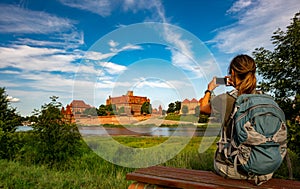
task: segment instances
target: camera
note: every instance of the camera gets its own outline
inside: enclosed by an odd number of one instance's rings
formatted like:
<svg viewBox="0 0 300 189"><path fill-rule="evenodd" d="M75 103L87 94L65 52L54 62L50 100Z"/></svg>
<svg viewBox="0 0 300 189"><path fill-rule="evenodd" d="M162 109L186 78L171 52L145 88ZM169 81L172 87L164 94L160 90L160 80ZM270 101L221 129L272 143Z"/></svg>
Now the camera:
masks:
<svg viewBox="0 0 300 189"><path fill-rule="evenodd" d="M216 84L224 85L229 86L230 86L229 82L229 78L227 77L223 77L225 78L216 78Z"/></svg>

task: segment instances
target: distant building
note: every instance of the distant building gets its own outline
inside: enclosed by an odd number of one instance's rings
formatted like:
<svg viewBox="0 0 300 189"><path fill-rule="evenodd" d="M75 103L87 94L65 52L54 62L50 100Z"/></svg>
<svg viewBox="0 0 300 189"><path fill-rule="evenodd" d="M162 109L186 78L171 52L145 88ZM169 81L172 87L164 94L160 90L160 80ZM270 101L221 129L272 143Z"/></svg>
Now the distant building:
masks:
<svg viewBox="0 0 300 189"><path fill-rule="evenodd" d="M152 109L152 114L162 115L162 108L160 104L157 110L156 108Z"/></svg>
<svg viewBox="0 0 300 189"><path fill-rule="evenodd" d="M64 116L64 120L70 123L74 123L75 122L75 118L73 112L72 114L71 106L69 105L67 105L65 110L64 106L63 108L62 106L61 112Z"/></svg>
<svg viewBox="0 0 300 189"><path fill-rule="evenodd" d="M195 108L198 106L200 106L200 101L199 101L194 98L191 100L185 99L185 100L181 102L181 107L180 114L183 114L182 110L183 108L183 106L187 106L188 108L188 113L186 114L195 114Z"/></svg>
<svg viewBox="0 0 300 189"><path fill-rule="evenodd" d="M150 104L150 99L149 99L146 97L139 96L135 96L133 95L133 91L128 91L126 95L119 96L117 97L113 97L109 96L109 97L106 101L106 105L115 105L116 109L116 111L118 111L122 109L124 110L123 114L130 115L141 115L141 109L142 105L146 102L149 102Z"/></svg>
<svg viewBox="0 0 300 189"><path fill-rule="evenodd" d="M70 109L71 109L73 114L81 114L87 109L91 108L93 107L87 104L82 100L74 100L70 103L69 107L70 105Z"/></svg>

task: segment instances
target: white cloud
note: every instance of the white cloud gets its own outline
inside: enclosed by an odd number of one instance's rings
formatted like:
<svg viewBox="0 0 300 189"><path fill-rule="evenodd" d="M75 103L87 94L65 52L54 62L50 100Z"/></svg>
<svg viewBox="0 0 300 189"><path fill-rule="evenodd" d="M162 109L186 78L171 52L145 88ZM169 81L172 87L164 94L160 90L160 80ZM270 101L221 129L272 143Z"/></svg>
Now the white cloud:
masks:
<svg viewBox="0 0 300 189"><path fill-rule="evenodd" d="M193 46L194 46L196 42L188 38L186 38L187 36L180 32L184 32L181 30L176 30L168 24L168 18L166 17L164 8L160 1L153 1L152 6L154 7L155 11L156 19L154 20L158 20L165 24L164 25L162 32L164 39L167 43L170 43L171 49L170 47L171 55L171 60L173 65L177 67L187 71L191 73L196 77L202 77L204 73L200 73L195 67L200 66L196 63L197 59L197 58L194 51L193 50Z"/></svg>
<svg viewBox="0 0 300 189"><path fill-rule="evenodd" d="M112 57L116 55L116 53L104 53L92 51L88 51L88 53L87 51L84 58L91 60L98 60L98 61L106 59Z"/></svg>
<svg viewBox="0 0 300 189"><path fill-rule="evenodd" d="M49 91L63 92L68 91L72 88L74 81L74 79L72 78L66 78L61 75L55 75L48 73L37 73L39 74L33 73L25 73L27 74L23 74L22 78L29 80L31 81L25 82L30 86L36 90Z"/></svg>
<svg viewBox="0 0 300 189"><path fill-rule="evenodd" d="M172 59L172 64L185 70L194 70L194 66L192 66L196 63L192 62L191 57L189 57L186 55L182 53L175 50L171 50L172 54L171 61Z"/></svg>
<svg viewBox="0 0 300 189"><path fill-rule="evenodd" d="M134 86L137 88L151 87L152 88L165 88L167 89L174 88L168 84L168 82L160 80L156 80L143 78L139 78L134 80L137 81L134 83L138 83Z"/></svg>
<svg viewBox="0 0 300 189"><path fill-rule="evenodd" d="M136 45L128 44L118 49L117 46L120 44L114 41L112 39L109 43L110 48L111 46L110 51L114 53L118 53L122 51L131 50L140 50L143 48L140 46Z"/></svg>
<svg viewBox="0 0 300 189"><path fill-rule="evenodd" d="M19 102L20 100L21 99L10 96L7 96L7 100L10 102Z"/></svg>
<svg viewBox="0 0 300 189"><path fill-rule="evenodd" d="M232 7L228 10L227 9L227 13L232 13L237 12L251 5L252 4L251 0L239 0L235 2Z"/></svg>
<svg viewBox="0 0 300 189"><path fill-rule="evenodd" d="M87 51L84 58L91 60L99 60L97 61L105 60L112 57L116 55L120 52L128 50L140 50L143 48L140 46L136 45L128 44L120 48L118 48L116 47L120 44L118 42L111 40L108 43L108 44L111 48L110 49L111 52L105 53L93 51Z"/></svg>
<svg viewBox="0 0 300 189"><path fill-rule="evenodd" d="M136 12L142 10L149 10L152 14L152 18L145 18L152 21L159 21L163 23L167 23L169 21L165 15L165 11L161 1L157 0L150 1L146 0L142 0L136 1L132 0L118 1L111 0L113 1L100 0L96 1L88 0L81 1L77 0L61 0L61 3L65 4L65 5L93 12L100 15L104 17L110 16L112 11L114 11L117 7L121 6L124 11L129 11ZM188 64L192 62L191 60L195 59L193 51L191 50L192 46L191 41L183 39L182 35L178 32L174 31L166 24L163 31L163 36L167 42L171 44L174 48L178 50L180 53L174 51L172 53L172 60L174 60L173 64L177 66L192 72L194 71L194 67ZM112 53L100 53L92 52L88 52L86 57L89 59L96 60L96 59L101 60L111 57L115 55L113 53L117 53L126 50L132 50L143 49L139 46L129 44L125 46L120 48L118 42L111 40L108 44ZM118 73L121 71L112 69L110 73ZM180 56L180 60L179 57L180 54L185 56ZM184 60L181 58L185 58Z"/></svg>
<svg viewBox="0 0 300 189"><path fill-rule="evenodd" d="M137 0L139 1L133 0L127 0L123 1L123 9L126 11L131 11L136 12L140 10L151 9L156 8L156 7L159 2L160 1L154 0L151 1L147 0Z"/></svg>
<svg viewBox="0 0 300 189"><path fill-rule="evenodd" d="M165 22L165 20L160 20L165 17L163 16L162 18L162 12L157 9L162 7L161 2L158 0L121 0L123 1L117 0L60 0L61 3L67 6L79 9L88 11L99 15L103 17L107 17L111 15L114 11L120 8L124 11L127 12L131 11L131 12L135 13L139 11L142 11L147 10L151 12L152 12L152 16L151 20L161 21Z"/></svg>
<svg viewBox="0 0 300 189"><path fill-rule="evenodd" d="M215 43L217 48L221 51L227 53L239 53L243 52L250 53L257 47L264 47L271 50L273 46L270 40L273 33L275 31L279 28L285 30L287 25L289 25L295 13L299 12L300 1L296 0L275 0L277 1L269 0L259 0L254 3L250 5L250 2L246 1L238 1L241 2L245 2L244 7L247 5L247 9L241 9L244 5L240 4L240 9L234 8L237 15L238 21L230 26L218 30L216 36L211 42ZM238 4L234 4L232 8L228 10L232 9Z"/></svg>
<svg viewBox="0 0 300 189"><path fill-rule="evenodd" d="M109 44L109 46L114 48L118 46L119 44L119 43L113 40L110 40L108 44Z"/></svg>
<svg viewBox="0 0 300 189"><path fill-rule="evenodd" d="M24 71L52 71L73 72L78 67L70 63L82 57L81 55L73 54L69 53L62 49L49 48L33 47L25 45L14 45L10 47L0 47L0 61L1 63L0 68L12 67L20 69Z"/></svg>
<svg viewBox="0 0 300 189"><path fill-rule="evenodd" d="M128 44L126 45L120 49L116 49L118 53L119 52L129 50L142 50L142 47L137 45Z"/></svg>
<svg viewBox="0 0 300 189"><path fill-rule="evenodd" d="M47 34L55 32L69 31L73 26L74 22L68 19L62 18L57 17L44 12L38 11L27 10L16 6L2 4L0 7L0 33L30 33L43 34Z"/></svg>
<svg viewBox="0 0 300 189"><path fill-rule="evenodd" d="M82 45L84 45L84 33L82 31L70 30L72 31L61 33L59 33L55 38L56 41L60 41L62 45L63 46L57 46L67 49L72 49L80 47Z"/></svg>
<svg viewBox="0 0 300 189"><path fill-rule="evenodd" d="M20 71L6 70L1 70L0 73L3 74L12 74L17 75L22 73Z"/></svg>
<svg viewBox="0 0 300 189"><path fill-rule="evenodd" d="M58 17L54 15L45 12L39 11L28 10L24 8L12 5L0 4L0 33L9 34L9 33L16 34L51 34L51 39L47 41L48 40L39 40L27 38L19 38L13 43L23 45L44 46L60 48L68 49L77 48L84 44L84 33L81 31L76 31L76 27L73 25L77 23L72 20L65 18Z"/></svg>
<svg viewBox="0 0 300 189"><path fill-rule="evenodd" d="M100 65L110 74L119 74L126 70L127 69L126 66L121 65L110 62L100 62L99 65Z"/></svg>
<svg viewBox="0 0 300 189"><path fill-rule="evenodd" d="M120 48L121 49L116 48L119 44L118 42L111 40L110 40L108 44L108 45L113 48L110 48L111 52L107 53L103 53L99 52L91 51L86 52L86 54L84 58L88 61L90 60L97 61L93 63L96 63L102 67L107 73L113 75L120 74L127 69L127 67L122 65L106 61L107 60L112 57L116 55L120 52L130 50L138 50L142 49L142 47L137 45L128 44Z"/></svg>
<svg viewBox="0 0 300 189"><path fill-rule="evenodd" d="M15 41L15 44L20 45L27 44L25 45L32 46L63 46L64 44L65 43L55 41L39 40L32 39L28 38L20 38Z"/></svg>
<svg viewBox="0 0 300 189"><path fill-rule="evenodd" d="M100 15L104 17L111 15L111 12L113 8L112 0L60 0L61 3L68 6L92 12L96 14Z"/></svg>

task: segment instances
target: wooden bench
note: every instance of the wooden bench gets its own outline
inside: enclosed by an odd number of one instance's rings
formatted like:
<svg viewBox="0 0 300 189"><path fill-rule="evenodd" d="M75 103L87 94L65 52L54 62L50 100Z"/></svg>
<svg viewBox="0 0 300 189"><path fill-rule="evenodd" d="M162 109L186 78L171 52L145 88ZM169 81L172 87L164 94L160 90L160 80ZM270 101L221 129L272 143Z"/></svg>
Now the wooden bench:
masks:
<svg viewBox="0 0 300 189"><path fill-rule="evenodd" d="M208 171L194 170L188 169L167 167L161 166L155 166L151 167L138 169L135 171L126 175L126 179L136 181L130 185L128 189L146 189L154 188L158 189L169 188L182 188L186 189L205 188L266 188L270 189L287 188L285 189L300 188L300 181L287 180L274 178L263 184L257 187L252 181L240 180L227 179L217 175L215 173Z"/></svg>

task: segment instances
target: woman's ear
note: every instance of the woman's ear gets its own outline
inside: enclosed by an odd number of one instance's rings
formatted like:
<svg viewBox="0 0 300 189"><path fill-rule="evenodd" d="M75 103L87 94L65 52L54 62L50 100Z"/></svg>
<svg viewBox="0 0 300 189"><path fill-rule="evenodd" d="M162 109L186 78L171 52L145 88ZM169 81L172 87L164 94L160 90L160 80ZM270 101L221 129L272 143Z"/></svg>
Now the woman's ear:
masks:
<svg viewBox="0 0 300 189"><path fill-rule="evenodd" d="M231 85L235 87L236 85L236 80L235 73L233 69L231 69L231 78L230 76L231 80Z"/></svg>
<svg viewBox="0 0 300 189"><path fill-rule="evenodd" d="M233 78L234 74L235 74L233 69L231 69L231 75Z"/></svg>

